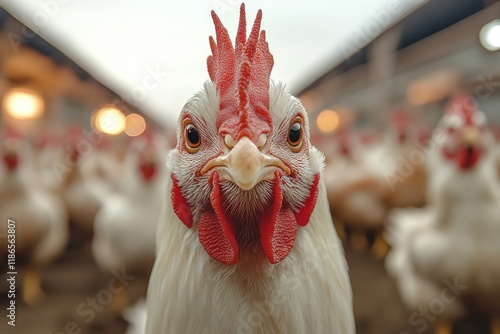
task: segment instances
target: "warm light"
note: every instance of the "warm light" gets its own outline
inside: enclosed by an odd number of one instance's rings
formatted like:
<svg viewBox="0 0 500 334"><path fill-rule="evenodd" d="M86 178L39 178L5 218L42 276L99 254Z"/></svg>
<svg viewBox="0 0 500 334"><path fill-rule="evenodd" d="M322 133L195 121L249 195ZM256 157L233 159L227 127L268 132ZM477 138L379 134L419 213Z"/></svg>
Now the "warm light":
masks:
<svg viewBox="0 0 500 334"><path fill-rule="evenodd" d="M5 94L2 105L4 111L12 117L18 119L33 119L41 117L44 111L44 100L40 95L33 91L21 88L13 88Z"/></svg>
<svg viewBox="0 0 500 334"><path fill-rule="evenodd" d="M114 135L118 135L124 130L125 126L125 117L123 113L115 107L111 106L107 106L102 108L97 111L93 117L93 121L95 128L105 134Z"/></svg>
<svg viewBox="0 0 500 334"><path fill-rule="evenodd" d="M321 132L326 133L332 133L338 128L340 119L338 113L332 110L323 110L318 116L316 120L317 126Z"/></svg>
<svg viewBox="0 0 500 334"><path fill-rule="evenodd" d="M490 51L496 51L500 49L500 20L497 19L483 26L479 34L480 41L484 48Z"/></svg>
<svg viewBox="0 0 500 334"><path fill-rule="evenodd" d="M460 86L460 75L456 68L444 68L442 69L433 71L422 75L412 80L407 89L406 96L409 103L415 106L423 106L423 105L441 100L448 96Z"/></svg>
<svg viewBox="0 0 500 334"><path fill-rule="evenodd" d="M133 113L129 115L125 118L125 122L126 122L124 131L128 136L133 137L141 135L145 130L146 128L146 123L143 117L137 114Z"/></svg>

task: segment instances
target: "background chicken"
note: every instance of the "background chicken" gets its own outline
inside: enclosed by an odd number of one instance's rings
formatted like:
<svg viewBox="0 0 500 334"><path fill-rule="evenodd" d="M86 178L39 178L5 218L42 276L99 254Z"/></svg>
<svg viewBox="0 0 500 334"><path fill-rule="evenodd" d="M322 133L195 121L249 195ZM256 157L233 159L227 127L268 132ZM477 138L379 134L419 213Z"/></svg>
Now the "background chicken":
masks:
<svg viewBox="0 0 500 334"><path fill-rule="evenodd" d="M97 214L94 225L94 237L92 243L92 253L97 264L104 272L109 273L114 269L125 268L136 277L133 283L142 283L142 294L146 293L146 285L154 259L155 239L161 206L164 201L166 181L165 168L165 151L166 147L159 138L155 139L151 136L144 136L134 140L127 151L124 165L123 184L122 188L104 201L103 205ZM126 300L115 298L115 307L119 309L125 306Z"/></svg>
<svg viewBox="0 0 500 334"><path fill-rule="evenodd" d="M79 237L89 238L93 233L94 219L103 202L112 192L112 188L108 183L104 183L100 177L92 172L94 168L86 168L94 164L87 164L84 159L91 159L96 150L95 145L88 140L83 134L83 129L73 127L69 130L66 136L63 140L64 144L64 151L63 160L56 161L53 169L58 176L59 183L56 188L58 192L64 200L70 217L70 221L77 231Z"/></svg>
<svg viewBox="0 0 500 334"><path fill-rule="evenodd" d="M452 298L448 300L442 312L438 315L441 322L437 327L438 333L451 333L452 327L450 321L456 320L469 309L481 312L494 319L500 315L500 264L500 244L498 240L500 233L500 188L496 179L494 140L487 128L484 114L476 109L472 99L461 94L452 100L432 139L436 145L429 160L430 177L428 191L429 205L423 209L397 210L391 214L391 243L394 247L387 259L387 270L396 278L403 301L413 310L425 306L441 296L450 283L460 287ZM498 322L493 321L491 328L492 333L499 333Z"/></svg>
<svg viewBox="0 0 500 334"><path fill-rule="evenodd" d="M360 143L356 134L344 129L339 132L329 150L330 157L324 172L328 198L333 216L338 229L348 229L344 234L356 250L363 251L367 249L369 245L366 232L374 232L378 235L382 229L387 211L387 187L385 182L365 160L367 149Z"/></svg>
<svg viewBox="0 0 500 334"><path fill-rule="evenodd" d="M372 157L378 161L379 171L389 188L387 200L387 204L389 208L400 207L422 207L425 203L425 197L427 180L427 176L425 164L425 154L422 149L425 145L426 136L424 127L418 128L406 113L402 111L398 111L392 114L391 122L392 126L381 156Z"/></svg>
<svg viewBox="0 0 500 334"><path fill-rule="evenodd" d="M27 140L7 129L1 143L0 152L2 159L0 166L0 217L4 223L9 219L15 220L15 247L16 263L23 263L27 266L21 271L24 275L22 287L22 295L25 302L31 305L39 300L43 293L41 287L41 271L43 267L58 257L64 251L68 241L68 216L62 201L57 195L40 187L34 182L35 176L32 150ZM0 224L0 235L7 235L7 224ZM1 257L7 259L7 247L0 247Z"/></svg>
<svg viewBox="0 0 500 334"><path fill-rule="evenodd" d="M211 81L185 105L180 116L177 147L168 154L168 167L171 178L167 188L170 195L166 202L167 211L159 226L157 240L157 255L148 290L148 333L233 333L243 330L258 333L304 333L312 330L323 333L354 333L351 289L342 248L333 226L322 178L323 156L310 144L307 115L299 100L286 93L282 84L271 84L269 78L274 59L268 49L264 31L260 32L261 11L259 11L250 35L246 38L245 7L241 5L240 20L234 50L227 31L213 11L212 15L216 29L216 42L211 37L210 44L213 55L207 59ZM260 315L258 324L254 319L255 314Z"/></svg>

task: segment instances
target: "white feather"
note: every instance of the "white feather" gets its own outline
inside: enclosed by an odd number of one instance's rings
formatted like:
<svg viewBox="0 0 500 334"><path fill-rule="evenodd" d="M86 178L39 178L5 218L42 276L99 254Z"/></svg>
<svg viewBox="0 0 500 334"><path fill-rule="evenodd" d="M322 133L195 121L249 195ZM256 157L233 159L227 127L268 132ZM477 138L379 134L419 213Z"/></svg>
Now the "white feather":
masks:
<svg viewBox="0 0 500 334"><path fill-rule="evenodd" d="M388 238L393 247L386 260L387 271L396 278L403 301L412 309L428 305L432 300L439 299L446 282L457 281L467 287L461 296L452 303L447 305L441 316L457 318L465 311L464 301L473 302L474 305L487 312L497 312L500 308L500 246L498 239L500 235L500 189L496 180L496 171L492 154L487 154L473 170L461 171L451 163L436 155L432 158L429 193L430 205L423 209L399 209L391 212Z"/></svg>
<svg viewBox="0 0 500 334"><path fill-rule="evenodd" d="M236 264L229 266L212 259L205 251L198 240L197 223L190 230L179 220L172 208L171 196L167 196L163 221L158 225L157 240L157 254L148 288L147 307L148 317L146 332L151 334L164 333L298 333L316 332L321 333L353 334L355 329L352 305L352 293L345 256L330 215L322 173L324 157L313 147L309 146L310 164L304 166L304 175L320 172L320 183L318 199L308 225L298 228L295 244L289 255L280 263L271 265L263 253L241 256ZM204 122L216 139L215 116L219 105L214 86L206 83L205 89L189 102L186 107L194 114L200 113L199 122ZM285 111L292 114L298 112L305 113L299 101L284 92L282 85L271 85L270 109ZM195 184L198 189L191 188L185 192L189 203L206 200L200 197L202 184ZM171 172L175 168L180 154L176 149L170 152L167 163ZM179 181L188 179L194 171L188 167L176 171ZM285 123L285 114L271 111L274 125ZM293 206L301 200L288 195L287 201ZM298 184L288 185L292 190L303 187L300 178ZM167 195L173 184L168 176Z"/></svg>

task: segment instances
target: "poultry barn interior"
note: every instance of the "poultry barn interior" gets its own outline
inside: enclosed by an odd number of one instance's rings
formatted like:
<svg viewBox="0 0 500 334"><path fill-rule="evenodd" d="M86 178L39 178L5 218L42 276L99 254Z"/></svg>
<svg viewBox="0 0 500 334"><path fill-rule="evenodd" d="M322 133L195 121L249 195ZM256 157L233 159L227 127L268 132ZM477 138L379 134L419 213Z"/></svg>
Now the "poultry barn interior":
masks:
<svg viewBox="0 0 500 334"><path fill-rule="evenodd" d="M354 302L342 304L353 315L357 334L500 334L500 0L380 0L366 8L367 1L359 0L351 4L297 1L245 3L250 25L259 8L263 8L262 27L266 32L258 36L256 59L263 56L259 48L268 41L278 78L291 78L287 84L306 110L308 122L297 113L287 135L291 153L313 144L324 155L325 162L317 193L306 200L305 208L326 196L334 227L345 253ZM149 305L163 294L150 291L153 264L167 248L158 235L174 233L164 221L169 214L166 196L182 231L187 230L198 212L185 214L188 203L177 186L182 180L170 171L191 169L172 166L184 156L168 153L186 141L188 155L203 150L207 135L197 131L190 117L177 119L186 101L209 80L216 82L222 74L216 63L222 36L210 41L211 57L206 36L215 36L210 10L215 10L234 41L241 3L228 0L199 1L192 17L179 15L186 4L120 1L79 3L61 0L0 2L0 250L2 274L0 285L1 333L94 334L145 333L146 316L151 323L165 304ZM259 252L276 267L297 256L294 248L318 215L310 212L310 223L297 220L290 248L283 254L266 248L261 227ZM245 266L237 261L236 231L234 260L214 249L201 227L195 251L220 266ZM301 269L296 288L285 293L298 294L302 284L328 265L311 256L311 264ZM334 11L348 8L363 18L344 28L342 41L333 40L342 18ZM265 333L260 327L271 316L265 305L256 327L246 324L233 333ZM215 306L208 303L177 310L184 318ZM308 24L319 36L307 36L289 27ZM225 137L226 150L236 150L243 139L229 136ZM133 32L115 36L111 29L130 25ZM339 306L321 305L328 316L334 318ZM284 60L298 47L283 43L296 40L304 50ZM323 54L300 59L317 45ZM239 157L265 151L266 141L255 152L241 151ZM303 332L322 334L320 323ZM288 163L272 161L290 175ZM301 17L287 7L307 8ZM297 74L287 76L286 60ZM161 30L168 25L174 31L164 37ZM207 202L214 204L217 193L213 189ZM185 39L182 45L172 39L173 33ZM274 216L288 214L281 204ZM230 158L221 158L213 164L229 164ZM166 296L183 295L181 291L168 290ZM311 142L293 146L303 136ZM207 326L202 333L220 333ZM286 324L274 332L288 333ZM187 25L194 27L189 34L182 29ZM189 190L203 193L203 185ZM197 172L196 177L212 171L207 169ZM97 22L107 14L110 22ZM217 35L221 31L214 17ZM225 94L220 85L217 96ZM218 182L218 174L208 182ZM175 275L173 268L164 275ZM179 51L188 44L192 49Z"/></svg>

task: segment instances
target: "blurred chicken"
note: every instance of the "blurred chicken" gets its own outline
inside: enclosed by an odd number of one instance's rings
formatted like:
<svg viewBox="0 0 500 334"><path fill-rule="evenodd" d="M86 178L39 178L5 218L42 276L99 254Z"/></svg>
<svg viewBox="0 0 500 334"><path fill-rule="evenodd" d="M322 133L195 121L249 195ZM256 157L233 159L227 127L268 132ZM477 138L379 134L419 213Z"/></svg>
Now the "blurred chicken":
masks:
<svg viewBox="0 0 500 334"><path fill-rule="evenodd" d="M76 128L72 128L64 140L64 154L63 159L53 163L53 169L56 174L59 181L57 189L61 196L64 200L68 211L71 223L80 231L90 237L93 233L93 228L95 217L102 204L108 196L112 194L112 188L99 177L87 169L84 160L92 157L96 150L96 143L84 136L83 130Z"/></svg>
<svg viewBox="0 0 500 334"><path fill-rule="evenodd" d="M92 154L89 155L83 159L81 167L87 177L98 179L111 191L115 191L123 187L123 157L120 156L119 152L125 151L125 147L120 150L116 148L120 143L116 143L118 140L113 141L97 131L86 131L86 137L93 146Z"/></svg>
<svg viewBox="0 0 500 334"><path fill-rule="evenodd" d="M165 157L166 146L149 136L144 138L137 138L131 144L126 154L123 178L123 188L105 200L95 219L92 250L95 261L104 272L108 273L113 269L125 268L135 276L147 282L154 259L155 241L157 225L160 215L160 210L165 197L166 177ZM122 305L114 304L118 308L122 308L126 302L121 300Z"/></svg>
<svg viewBox="0 0 500 334"><path fill-rule="evenodd" d="M420 135L417 136L417 127L411 126L409 116L402 111L396 111L391 116L391 126L385 137L384 141L367 152L366 163L374 169L380 179L383 180L387 188L387 205L389 208L400 207L422 207L425 203L425 198L427 179L425 164L426 156L424 144L425 140L424 132L420 130Z"/></svg>
<svg viewBox="0 0 500 334"><path fill-rule="evenodd" d="M53 193L39 187L35 181L35 173L33 167L33 152L26 140L10 132L2 140L0 147L0 152L2 159L0 166L0 220L0 234L7 236L7 219L15 221L15 245L16 269L10 268L6 271L17 271L23 275L22 296L26 303L33 304L42 296L40 270L63 252L68 240L68 216L62 201ZM3 259L7 258L7 247L1 247L0 255ZM23 263L27 264L23 270L17 268Z"/></svg>
<svg viewBox="0 0 500 334"><path fill-rule="evenodd" d="M217 40L210 38L212 54L208 59L208 68L211 81L184 106L179 119L177 145L168 155L169 180L165 213L158 229L156 258L149 285L147 300L147 333L235 333L242 332L265 333L326 333L351 334L355 332L352 305L352 294L344 254L330 215L323 178L323 155L310 144L308 116L300 101L286 92L283 85L269 82L274 59L269 51L264 31L260 31L261 11L259 11L250 35L246 36L245 6L240 7L240 20L234 49L228 34L216 14L212 12ZM255 314L262 320L255 324Z"/></svg>
<svg viewBox="0 0 500 334"><path fill-rule="evenodd" d="M447 294L447 301L442 312L435 314L440 320L436 328L438 333L452 333L451 323L471 308L483 312L494 319L500 316L500 218L500 189L496 177L493 136L486 128L486 120L484 114L476 109L472 99L463 94L458 94L451 101L433 136L434 147L429 164L428 206L422 209L394 210L390 216L389 239L393 247L386 261L388 272L396 278L401 296L407 306L416 310ZM492 333L499 333L498 322L492 320Z"/></svg>
<svg viewBox="0 0 500 334"><path fill-rule="evenodd" d="M55 190L60 186L61 182L56 172L57 162L59 161L63 161L64 157L64 152L61 146L59 138L55 131L46 130L37 137L34 144L35 145L34 168L37 175L36 181L40 186L51 190Z"/></svg>
<svg viewBox="0 0 500 334"><path fill-rule="evenodd" d="M359 251L365 250L368 246L367 232L373 232L378 233L382 229L387 210L386 199L386 184L363 159L366 152L354 135L347 130L344 129L338 133L329 150L328 160L324 172L328 198L334 220L338 229L346 228L350 231L345 232L354 248Z"/></svg>

